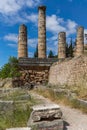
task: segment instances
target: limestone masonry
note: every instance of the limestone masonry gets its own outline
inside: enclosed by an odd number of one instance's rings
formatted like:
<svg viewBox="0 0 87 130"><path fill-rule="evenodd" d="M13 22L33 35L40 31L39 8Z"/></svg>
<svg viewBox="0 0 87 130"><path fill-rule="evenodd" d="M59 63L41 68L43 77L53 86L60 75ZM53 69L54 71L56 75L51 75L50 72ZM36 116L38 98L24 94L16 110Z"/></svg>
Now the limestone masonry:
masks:
<svg viewBox="0 0 87 130"><path fill-rule="evenodd" d="M78 56L83 55L84 51L84 27L80 27L82 26L78 27L77 32L76 46L76 56Z"/></svg>
<svg viewBox="0 0 87 130"><path fill-rule="evenodd" d="M20 26L19 31L18 44L18 58L23 57L28 57L28 53L27 42L27 28L24 24Z"/></svg>
<svg viewBox="0 0 87 130"><path fill-rule="evenodd" d="M58 58L61 59L65 59L66 57L66 33L64 32L60 32L58 36Z"/></svg>
<svg viewBox="0 0 87 130"><path fill-rule="evenodd" d="M46 83L48 82L49 71L50 67L53 63L58 61L59 60L54 58L50 59L34 58L20 58L19 63L20 71L22 75L20 78L21 82L23 86L29 86L29 84L34 84L32 85Z"/></svg>
<svg viewBox="0 0 87 130"><path fill-rule="evenodd" d="M49 83L53 85L67 85L73 87L73 86L84 87L82 88L87 87L87 56L78 56L80 57L76 57L71 59L66 59L65 61L61 62L57 62L52 65L49 72Z"/></svg>
<svg viewBox="0 0 87 130"><path fill-rule="evenodd" d="M45 14L46 8L45 6L39 6L38 11L39 9L39 14L38 18L39 16L38 21L38 58L46 58L46 18Z"/></svg>

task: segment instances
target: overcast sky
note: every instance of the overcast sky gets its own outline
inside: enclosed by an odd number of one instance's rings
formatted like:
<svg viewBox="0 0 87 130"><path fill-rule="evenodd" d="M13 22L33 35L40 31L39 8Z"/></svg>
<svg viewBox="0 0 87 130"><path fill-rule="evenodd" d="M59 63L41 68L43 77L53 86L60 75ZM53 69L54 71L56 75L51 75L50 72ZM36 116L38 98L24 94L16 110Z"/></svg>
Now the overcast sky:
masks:
<svg viewBox="0 0 87 130"><path fill-rule="evenodd" d="M28 28L28 45L29 57L33 57L33 53L34 53L38 40L37 42L38 34L38 6L41 5L46 5L47 9L46 10L46 19L47 39L47 51L49 54L49 50L51 50L55 53L53 54L57 54L58 46L58 33L61 31L66 31L67 35L67 40L69 43L70 38L73 37L73 41L75 39L76 35L76 28L81 25L82 26L84 26L85 30L85 34L87 31L87 0L1 0L0 3L0 67L5 64L10 56L14 56L17 57L18 35L19 26L22 24L26 24Z"/></svg>

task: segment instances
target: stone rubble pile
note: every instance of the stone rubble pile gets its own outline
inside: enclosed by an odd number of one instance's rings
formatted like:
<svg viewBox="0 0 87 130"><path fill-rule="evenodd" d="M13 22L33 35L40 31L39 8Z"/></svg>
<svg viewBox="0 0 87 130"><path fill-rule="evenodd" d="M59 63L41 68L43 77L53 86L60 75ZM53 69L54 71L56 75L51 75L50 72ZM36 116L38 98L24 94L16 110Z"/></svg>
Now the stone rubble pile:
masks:
<svg viewBox="0 0 87 130"><path fill-rule="evenodd" d="M27 70L26 72L26 70L22 72L21 80L23 81L23 85L26 86L30 85L30 84L34 85L35 84L46 83L48 81L48 77L49 71L47 70L41 71L31 70Z"/></svg>

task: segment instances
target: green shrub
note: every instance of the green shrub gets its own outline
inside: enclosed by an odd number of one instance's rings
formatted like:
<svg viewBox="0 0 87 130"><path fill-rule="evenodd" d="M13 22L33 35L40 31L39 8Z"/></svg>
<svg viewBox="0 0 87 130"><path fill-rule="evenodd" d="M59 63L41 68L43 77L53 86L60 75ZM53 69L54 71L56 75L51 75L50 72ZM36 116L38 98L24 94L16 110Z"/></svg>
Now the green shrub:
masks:
<svg viewBox="0 0 87 130"><path fill-rule="evenodd" d="M21 75L19 71L18 62L17 58L13 57L10 57L8 61L9 62L5 64L0 70L0 78L4 78L2 79L7 78L19 77Z"/></svg>

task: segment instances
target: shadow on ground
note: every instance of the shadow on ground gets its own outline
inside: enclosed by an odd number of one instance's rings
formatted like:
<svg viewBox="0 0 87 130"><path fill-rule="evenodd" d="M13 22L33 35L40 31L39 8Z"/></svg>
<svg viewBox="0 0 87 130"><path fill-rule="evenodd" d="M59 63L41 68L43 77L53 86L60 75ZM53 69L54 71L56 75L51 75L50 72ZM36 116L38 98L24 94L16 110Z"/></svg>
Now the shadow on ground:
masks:
<svg viewBox="0 0 87 130"><path fill-rule="evenodd" d="M69 127L69 123L65 121L64 122L64 129L62 130L68 130L67 127L68 125Z"/></svg>

